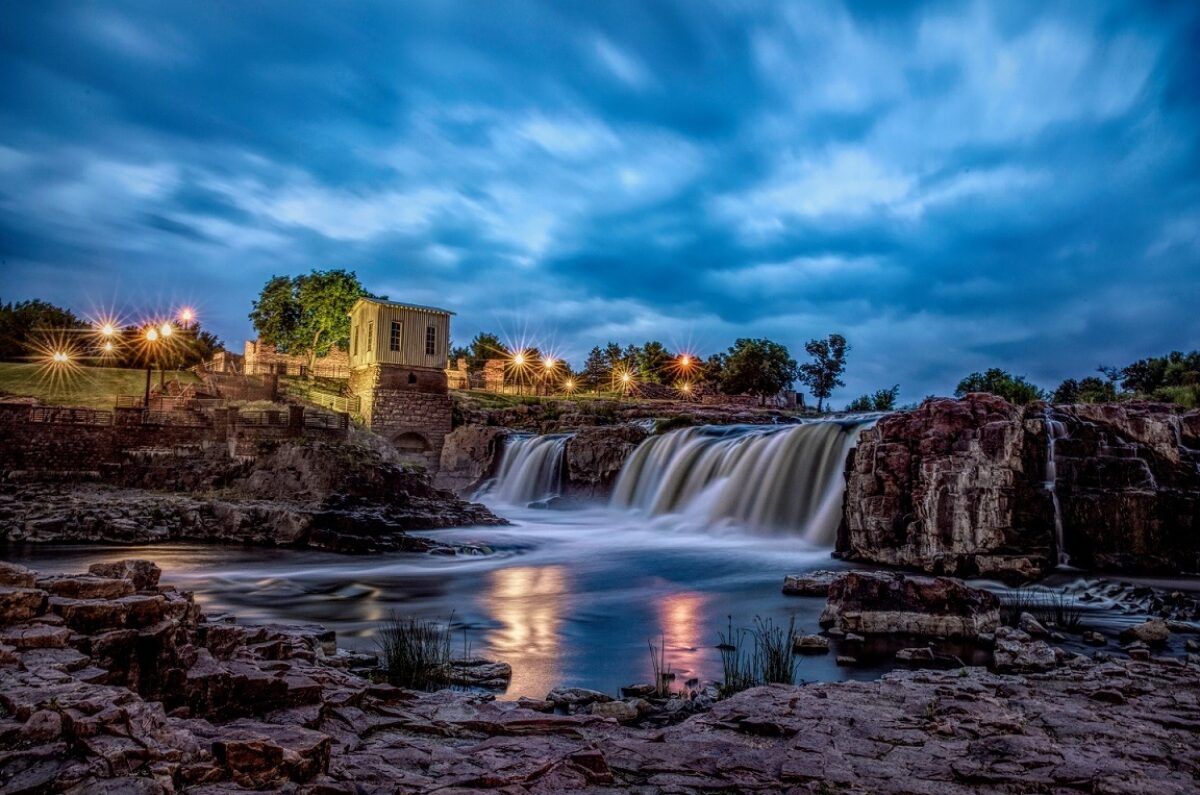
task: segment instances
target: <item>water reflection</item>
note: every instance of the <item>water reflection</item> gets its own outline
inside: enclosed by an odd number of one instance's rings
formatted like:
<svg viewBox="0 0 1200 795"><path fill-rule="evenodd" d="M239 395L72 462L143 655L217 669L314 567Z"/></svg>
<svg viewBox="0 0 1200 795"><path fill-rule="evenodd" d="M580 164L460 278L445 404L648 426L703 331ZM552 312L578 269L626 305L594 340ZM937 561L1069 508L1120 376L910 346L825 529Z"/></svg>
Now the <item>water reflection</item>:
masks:
<svg viewBox="0 0 1200 795"><path fill-rule="evenodd" d="M559 565L543 566L520 566L493 571L488 575L489 588L482 598L482 607L496 626L485 634L485 638L493 657L507 661L513 668L513 678L510 690L514 692L545 694L562 680L561 624L569 605L567 569Z"/></svg>
<svg viewBox="0 0 1200 795"><path fill-rule="evenodd" d="M705 609L708 599L705 594L697 592L677 592L665 596L659 600L657 607L662 640L666 648L666 662L675 673L685 679L703 670L702 660L705 655L703 647L713 645L713 640L707 637L706 620Z"/></svg>

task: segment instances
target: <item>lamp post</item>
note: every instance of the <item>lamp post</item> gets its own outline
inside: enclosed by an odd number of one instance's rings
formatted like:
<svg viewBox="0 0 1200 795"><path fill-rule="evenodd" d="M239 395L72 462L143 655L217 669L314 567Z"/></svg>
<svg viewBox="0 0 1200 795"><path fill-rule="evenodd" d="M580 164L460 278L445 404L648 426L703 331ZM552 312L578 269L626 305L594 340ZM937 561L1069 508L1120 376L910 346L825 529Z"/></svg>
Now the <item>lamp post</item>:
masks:
<svg viewBox="0 0 1200 795"><path fill-rule="evenodd" d="M149 408L150 391L152 371L152 365L150 356L148 354L143 406L143 409L148 410ZM155 327L151 326L145 332L144 337L150 348L157 355L159 332Z"/></svg>
<svg viewBox="0 0 1200 795"><path fill-rule="evenodd" d="M165 342L173 333L173 328L169 322L164 322L159 330L159 338ZM158 359L160 378L160 392L165 389L165 376L162 362L161 353Z"/></svg>

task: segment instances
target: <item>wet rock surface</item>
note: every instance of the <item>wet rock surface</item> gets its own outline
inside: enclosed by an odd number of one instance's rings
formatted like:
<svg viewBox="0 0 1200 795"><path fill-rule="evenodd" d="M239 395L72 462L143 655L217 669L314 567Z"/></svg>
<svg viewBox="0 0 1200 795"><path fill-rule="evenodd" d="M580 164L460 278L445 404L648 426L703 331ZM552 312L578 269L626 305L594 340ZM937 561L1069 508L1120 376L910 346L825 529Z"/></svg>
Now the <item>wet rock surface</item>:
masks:
<svg viewBox="0 0 1200 795"><path fill-rule="evenodd" d="M421 693L371 682L348 670L331 634L316 627L254 626L205 619L189 596L159 583L152 564L123 562L53 581L82 600L141 605L112 615L112 625L81 631L62 626L52 610L0 626L0 792L226 793L252 789L320 793L469 792L541 793L606 791L656 793L749 792L948 793L1019 792L1194 793L1200 771L1200 668L1196 662L1055 656L1056 665L1046 672L999 676L979 668L893 672L878 681L759 687L720 701L710 684L655 707L650 686L631 686L625 700L580 688L558 688L543 701L497 702L485 695L448 691ZM1006 627L995 638L1037 663L1033 639ZM33 572L6 565L0 592L25 589ZM106 598L94 583L108 572L117 584Z"/></svg>
<svg viewBox="0 0 1200 795"><path fill-rule="evenodd" d="M141 544L180 540L313 548L354 553L409 550L424 551L440 545L407 534L410 530L506 523L481 505L466 502L448 492L434 488L426 475L385 462L376 451L355 444L312 443L282 445L255 462L234 462L221 457L176 460L189 477L161 474L170 468L161 461L113 477L114 483L0 482L0 542L89 542ZM164 490L183 485L186 494Z"/></svg>

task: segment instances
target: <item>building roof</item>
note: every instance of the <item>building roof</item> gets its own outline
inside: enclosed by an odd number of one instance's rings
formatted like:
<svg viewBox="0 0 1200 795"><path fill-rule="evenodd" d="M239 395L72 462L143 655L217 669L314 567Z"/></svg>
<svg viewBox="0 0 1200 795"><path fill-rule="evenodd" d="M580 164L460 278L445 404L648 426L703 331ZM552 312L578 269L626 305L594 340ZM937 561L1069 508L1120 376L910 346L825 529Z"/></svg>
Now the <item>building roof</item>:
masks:
<svg viewBox="0 0 1200 795"><path fill-rule="evenodd" d="M358 299L351 311L352 313L360 303L364 302L397 307L407 309L432 313L448 315L454 315L455 313L449 310L430 306L420 305L404 302L400 302L371 297L363 297Z"/></svg>

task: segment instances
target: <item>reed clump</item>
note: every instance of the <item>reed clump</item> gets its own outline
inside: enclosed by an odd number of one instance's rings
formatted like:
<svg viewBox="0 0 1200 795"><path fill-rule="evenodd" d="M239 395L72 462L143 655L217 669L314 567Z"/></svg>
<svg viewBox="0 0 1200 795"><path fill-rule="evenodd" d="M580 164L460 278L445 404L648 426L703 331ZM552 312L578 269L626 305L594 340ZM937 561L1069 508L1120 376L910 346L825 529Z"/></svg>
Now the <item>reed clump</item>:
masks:
<svg viewBox="0 0 1200 795"><path fill-rule="evenodd" d="M735 628L730 616L727 632L721 633L718 648L721 654L724 676L722 692L727 695L764 684L773 683L794 684L798 662L794 652L797 636L794 617L790 619L786 628L777 625L769 618L755 617L753 627Z"/></svg>
<svg viewBox="0 0 1200 795"><path fill-rule="evenodd" d="M431 620L397 616L394 612L381 626L377 640L382 659L382 672L391 684L412 689L429 690L449 684L451 668L451 627L453 616L444 624Z"/></svg>

